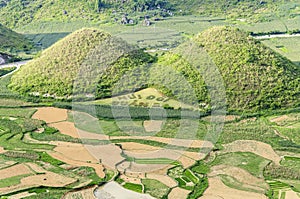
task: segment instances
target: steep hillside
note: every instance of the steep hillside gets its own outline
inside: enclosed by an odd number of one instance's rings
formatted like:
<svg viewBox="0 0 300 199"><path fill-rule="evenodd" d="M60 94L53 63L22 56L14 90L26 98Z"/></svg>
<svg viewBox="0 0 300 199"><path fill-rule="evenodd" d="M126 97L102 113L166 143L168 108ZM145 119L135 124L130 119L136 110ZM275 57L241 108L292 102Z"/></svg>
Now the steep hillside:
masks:
<svg viewBox="0 0 300 199"><path fill-rule="evenodd" d="M246 33L237 29L229 27L215 27L201 33L192 40L198 45L199 50L205 50L217 67L223 79L226 92L227 104L230 109L241 110L245 110L249 109L256 110L271 109L290 106L297 104L300 93L300 72L299 68L290 61L272 50L250 36ZM175 54L166 54L164 60L161 64L171 66L176 69L179 68L181 72L191 84L197 92L197 99L201 102L209 103L209 96L203 96L207 91L205 84L203 79L207 79L209 77L201 77L200 72L191 70L188 64L184 67L182 58L175 51ZM186 48L182 52L190 50ZM199 65L207 63L204 61ZM176 60L171 62L171 65L169 60ZM200 58L204 55L199 54Z"/></svg>
<svg viewBox="0 0 300 199"><path fill-rule="evenodd" d="M7 28L0 24L0 52L13 52L30 50L33 46L25 37Z"/></svg>
<svg viewBox="0 0 300 199"><path fill-rule="evenodd" d="M123 74L135 67L140 66L152 59L150 56L139 50L135 49L121 40L113 38L107 33L94 29L82 29L69 35L52 46L43 52L40 57L33 60L24 66L12 77L10 87L15 90L25 95L44 95L56 97L68 97L76 95L84 97L88 95L95 95L96 98L109 97L112 93L112 86L121 78Z"/></svg>

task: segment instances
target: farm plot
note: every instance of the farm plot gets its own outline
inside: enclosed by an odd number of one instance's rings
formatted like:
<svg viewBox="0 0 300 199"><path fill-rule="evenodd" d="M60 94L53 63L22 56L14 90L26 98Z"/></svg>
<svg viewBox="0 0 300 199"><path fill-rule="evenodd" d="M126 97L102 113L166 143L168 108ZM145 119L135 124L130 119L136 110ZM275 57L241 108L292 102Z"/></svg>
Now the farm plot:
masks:
<svg viewBox="0 0 300 199"><path fill-rule="evenodd" d="M68 117L67 110L63 109L61 109L50 107L45 107L41 108L38 108L36 112L32 117L34 119L36 119L44 121L47 123L51 123L64 121L67 120Z"/></svg>
<svg viewBox="0 0 300 199"><path fill-rule="evenodd" d="M169 187L157 180L151 179L144 179L143 178L142 183L144 186L145 193L147 193L156 198L161 198L166 197L169 191Z"/></svg>
<svg viewBox="0 0 300 199"><path fill-rule="evenodd" d="M172 189L168 196L168 199L185 199L189 196L187 195L191 192L189 190L181 189L183 188L175 187L177 188Z"/></svg>
<svg viewBox="0 0 300 199"><path fill-rule="evenodd" d="M247 171L251 174L259 178L263 178L263 171L265 167L270 161L267 160L263 158L252 153L246 152L245 153L241 152L236 152L234 153L228 153L220 155L217 156L213 161L214 162L208 163L212 166L221 165L226 165L236 167L238 167Z"/></svg>
<svg viewBox="0 0 300 199"><path fill-rule="evenodd" d="M224 145L224 152L248 152L253 153L257 155L265 158L272 161L278 165L281 160L281 159L277 153L276 155L276 153L271 146L265 143L251 140L238 140L228 144Z"/></svg>
<svg viewBox="0 0 300 199"><path fill-rule="evenodd" d="M263 194L256 193L245 191L238 190L231 188L230 188L223 184L220 178L209 178L209 185L210 185L206 191L204 193L203 198L208 199L241 199L239 198L248 199L267 199L267 197Z"/></svg>

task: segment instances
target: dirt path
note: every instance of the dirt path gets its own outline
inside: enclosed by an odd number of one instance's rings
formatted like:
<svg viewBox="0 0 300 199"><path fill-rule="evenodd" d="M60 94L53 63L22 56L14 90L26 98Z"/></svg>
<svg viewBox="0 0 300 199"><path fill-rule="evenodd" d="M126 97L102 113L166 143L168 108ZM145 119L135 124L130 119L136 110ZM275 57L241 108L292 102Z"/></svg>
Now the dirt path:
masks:
<svg viewBox="0 0 300 199"><path fill-rule="evenodd" d="M224 151L225 153L230 152L250 152L265 158L269 160L271 160L276 164L280 164L281 159L280 157L273 149L270 145L265 143L251 140L237 140L239 141L235 141L229 144L224 145Z"/></svg>
<svg viewBox="0 0 300 199"><path fill-rule="evenodd" d="M267 198L264 194L260 194L251 192L237 190L226 186L223 183L218 177L213 177L215 178L209 178L209 186L207 190L204 193L203 197L200 197L200 199L267 199Z"/></svg>

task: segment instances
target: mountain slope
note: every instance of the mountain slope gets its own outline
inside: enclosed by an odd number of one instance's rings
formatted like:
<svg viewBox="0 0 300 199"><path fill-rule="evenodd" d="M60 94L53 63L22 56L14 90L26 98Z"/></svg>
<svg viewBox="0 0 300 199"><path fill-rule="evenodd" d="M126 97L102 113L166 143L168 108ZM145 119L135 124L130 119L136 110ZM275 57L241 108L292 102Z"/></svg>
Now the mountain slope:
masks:
<svg viewBox="0 0 300 199"><path fill-rule="evenodd" d="M112 96L112 87L122 76L126 72L151 60L151 57L142 51L135 49L123 41L119 40L104 32L94 29L81 29L69 35L44 51L39 57L31 61L24 66L12 77L10 87L24 95L44 95L64 98L78 96L84 97L92 95L97 98L108 97Z"/></svg>
<svg viewBox="0 0 300 199"><path fill-rule="evenodd" d="M292 17L297 13L297 8L300 4L299 0L296 1L286 0L283 5L281 0L264 0L260 1L244 0L235 0L231 1L225 0L188 0L184 1L170 0L125 0L121 1L107 0L71 0L67 1L59 0L37 0L33 1L25 0L6 0L0 2L0 23L12 28L25 25L31 22L42 21L65 21L84 20L90 22L114 22L116 18L119 24L125 13L129 14L129 17L135 19L135 22L146 15L153 16L172 16L174 13L178 15L185 14L193 14L211 16L223 16L231 19L244 18L250 19L250 21L263 21L285 16Z"/></svg>
<svg viewBox="0 0 300 199"><path fill-rule="evenodd" d="M272 50L242 31L231 27L215 27L201 33L192 40L193 45L197 46L197 52L191 51L189 46L182 45L176 50L163 56L159 60L161 66L168 66L174 70L180 72L191 85L199 102L206 104L211 104L210 99L208 85L204 82L214 81L218 83L223 81L225 86L227 105L230 110L257 110L272 109L296 105L299 101L300 89L300 71L298 67L289 60ZM209 58L213 62L223 79L216 79L216 76L211 76L212 72L204 72L213 68ZM188 91L179 95L179 97L187 99L192 93ZM185 58L191 56L199 57L192 63ZM172 95L172 93L165 88L161 88L163 92ZM161 79L164 85L167 80ZM178 88L174 93L180 93ZM216 90L213 87L210 91ZM194 70L198 67L199 70ZM162 69L167 67L160 67ZM210 58L206 57L207 54Z"/></svg>
<svg viewBox="0 0 300 199"><path fill-rule="evenodd" d="M31 42L30 42L23 36L7 28L0 24L0 52L13 52L30 50L33 46Z"/></svg>

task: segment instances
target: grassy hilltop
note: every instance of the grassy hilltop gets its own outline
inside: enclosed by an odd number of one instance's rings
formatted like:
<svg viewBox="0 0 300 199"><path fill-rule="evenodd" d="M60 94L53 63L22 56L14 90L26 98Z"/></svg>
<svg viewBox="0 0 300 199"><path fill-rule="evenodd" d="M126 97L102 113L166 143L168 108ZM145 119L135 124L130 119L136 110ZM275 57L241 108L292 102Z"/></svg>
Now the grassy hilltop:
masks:
<svg viewBox="0 0 300 199"><path fill-rule="evenodd" d="M10 52L23 51L30 50L33 46L25 37L11 30L0 24L0 52Z"/></svg>
<svg viewBox="0 0 300 199"><path fill-rule="evenodd" d="M275 52L239 29L228 27L215 27L201 33L194 38L192 42L197 43L199 51L197 55L202 61L198 67L204 69L210 64L209 59L216 65L223 79L226 92L227 104L229 109L240 110L261 110L292 106L298 103L299 91L299 76L300 72L299 67L286 58ZM210 96L204 81L206 77L202 77L199 71L195 70L191 65L196 65L199 63L190 63L182 57L182 52L188 52L189 49L183 45L181 50L166 54L159 58L158 65L161 66L157 73L166 70L166 66L181 73L194 89L198 101L210 104ZM169 82L176 84L176 79L173 79L169 81L162 78L161 82ZM182 98L188 98L190 95L188 90L187 93L182 93ZM167 94L172 95L166 88L160 88ZM176 89L176 85L172 87Z"/></svg>
<svg viewBox="0 0 300 199"><path fill-rule="evenodd" d="M46 50L37 58L28 63L12 77L10 87L15 90L25 95L31 94L42 95L51 95L57 97L61 97L65 98L73 95L92 94L97 98L110 97L112 92L112 87L121 77L123 73L130 69L138 66L142 66L144 62L151 60L151 57L139 50L135 49L121 40L112 38L110 34L94 29L82 29L71 34Z"/></svg>
<svg viewBox="0 0 300 199"><path fill-rule="evenodd" d="M158 57L157 61L148 54L134 48L129 45L123 49L127 44L121 40L113 39L110 35L94 29L83 29L70 35L43 52L40 57L30 62L12 77L10 88L25 95L37 93L41 96L46 94L58 97L63 97L94 94L97 99L109 97L115 92L123 92L125 87L134 88L134 84L143 87L156 87L166 95L191 102L197 101L205 104L210 104L209 91L204 81L206 77L202 77L199 71L194 67L195 63L189 63L177 49ZM255 110L272 109L296 105L299 94L299 68L290 61L272 50L239 29L227 27L215 27L201 33L192 40L198 47L198 55L207 54L217 67L224 81L228 108L235 110ZM124 75L131 77L121 83L121 89L117 85ZM192 99L191 88L195 93L196 99ZM183 48L181 52L188 51L184 45L177 48ZM154 62L153 67L148 67L147 63ZM203 68L207 62L203 62L198 67ZM104 40L110 41L99 44ZM189 85L184 85L186 81Z"/></svg>

